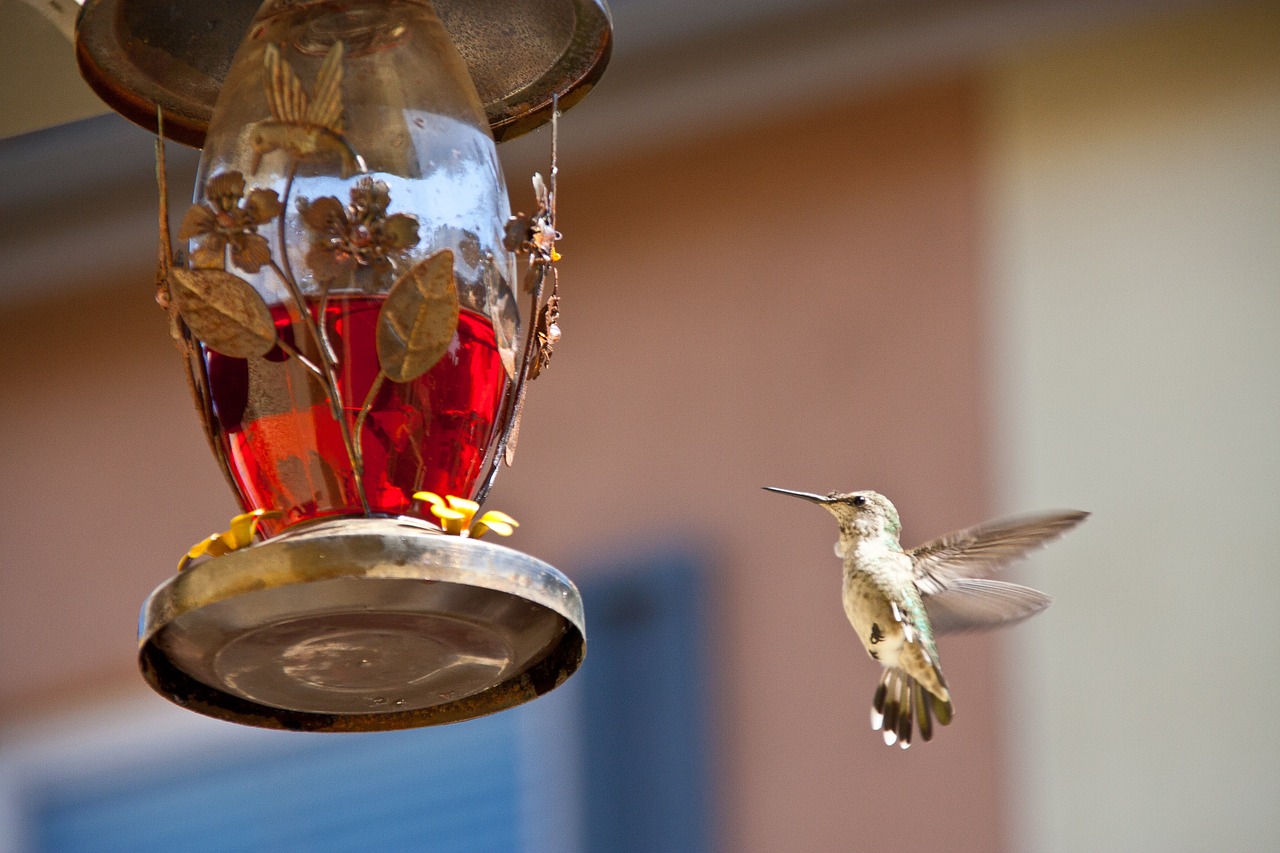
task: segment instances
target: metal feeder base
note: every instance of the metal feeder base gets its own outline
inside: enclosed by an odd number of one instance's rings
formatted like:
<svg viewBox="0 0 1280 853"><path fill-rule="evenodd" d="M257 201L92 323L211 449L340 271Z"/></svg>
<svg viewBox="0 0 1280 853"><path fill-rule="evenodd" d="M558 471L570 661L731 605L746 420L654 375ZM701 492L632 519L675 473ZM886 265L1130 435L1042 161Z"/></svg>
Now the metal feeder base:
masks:
<svg viewBox="0 0 1280 853"><path fill-rule="evenodd" d="M158 587L143 605L139 628L141 670L152 687L174 703L212 717L260 727L308 731L365 731L409 728L471 719L526 702L557 687L578 668L586 651L582 599L571 581L548 564L504 546L442 534L410 519L357 519L321 523L188 568Z"/></svg>

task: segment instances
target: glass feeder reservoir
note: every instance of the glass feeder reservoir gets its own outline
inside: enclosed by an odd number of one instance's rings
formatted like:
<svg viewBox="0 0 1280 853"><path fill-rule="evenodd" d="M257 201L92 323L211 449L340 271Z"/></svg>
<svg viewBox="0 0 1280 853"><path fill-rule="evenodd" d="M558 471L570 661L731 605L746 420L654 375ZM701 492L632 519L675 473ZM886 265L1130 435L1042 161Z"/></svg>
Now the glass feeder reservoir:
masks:
<svg viewBox="0 0 1280 853"><path fill-rule="evenodd" d="M425 2L302 3L274 0L262 8L232 64L208 130L197 179L197 196L177 235L188 240L189 267L172 281L169 294L195 340L194 369L210 434L246 509L279 512L260 521L266 533L333 516L418 514L412 494L422 491L473 498L497 423L505 385L514 378L517 323L514 256L502 243L510 210L487 120L461 59Z"/></svg>
<svg viewBox="0 0 1280 853"><path fill-rule="evenodd" d="M518 414L523 385L544 364L547 314L540 283L554 256L552 211L512 219L491 129L527 119L509 109L494 122L494 97L481 98L449 33L427 0L268 0L257 13L228 67L206 130L184 117L183 134L205 133L193 204L181 218L161 290L211 447L244 509L228 531L197 545L143 606L139 657L146 679L165 697L205 714L252 725L322 731L390 729L467 719L526 701L555 687L579 666L585 647L582 605L574 585L549 564L479 538L486 532L509 534L516 521L501 513L479 511ZM607 57L608 21L602 4L571 2L566 53L582 52L585 32L603 32L603 47L589 63L594 80ZM81 63L102 10L90 2L81 23ZM522 323L517 305L522 281L535 281L531 317ZM480 64L495 64L508 47L497 40ZM544 74L537 84L556 97Z"/></svg>

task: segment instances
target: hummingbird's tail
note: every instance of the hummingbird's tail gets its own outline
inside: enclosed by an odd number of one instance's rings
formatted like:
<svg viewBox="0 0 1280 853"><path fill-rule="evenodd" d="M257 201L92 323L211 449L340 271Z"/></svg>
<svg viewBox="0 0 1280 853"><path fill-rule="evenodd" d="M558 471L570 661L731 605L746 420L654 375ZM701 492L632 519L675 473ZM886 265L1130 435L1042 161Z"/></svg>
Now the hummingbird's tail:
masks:
<svg viewBox="0 0 1280 853"><path fill-rule="evenodd" d="M873 699L871 722L873 730L882 731L886 745L898 743L903 750L910 746L913 736L913 728L918 728L920 736L926 742L932 739L934 718L941 725L949 725L954 715L953 705L949 698L943 699L928 691L916 679L897 667L885 668Z"/></svg>

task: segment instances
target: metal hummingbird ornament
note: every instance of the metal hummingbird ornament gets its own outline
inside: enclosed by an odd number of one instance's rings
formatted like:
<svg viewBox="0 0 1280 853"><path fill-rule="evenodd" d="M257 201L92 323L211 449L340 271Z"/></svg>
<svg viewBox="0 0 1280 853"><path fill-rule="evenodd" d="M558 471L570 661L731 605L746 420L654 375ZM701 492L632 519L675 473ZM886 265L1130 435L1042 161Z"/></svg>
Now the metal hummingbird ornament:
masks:
<svg viewBox="0 0 1280 853"><path fill-rule="evenodd" d="M341 176L345 178L356 172L366 172L365 163L344 135L342 89L344 44L340 40L334 42L327 54L317 75L313 96L308 96L302 83L276 45L267 45L264 55L268 102L272 117L257 123L251 130L250 141L254 154L252 171L257 172L264 155L276 150L283 150L296 161L310 161L337 156L341 162Z"/></svg>
<svg viewBox="0 0 1280 853"><path fill-rule="evenodd" d="M903 549L899 542L901 523L893 503L875 491L831 492L826 496L765 486L770 491L796 496L823 506L837 518L840 531L834 550L843 561L843 604L845 613L869 656L884 667L870 712L873 730L882 731L885 744L909 748L917 731L924 742L933 739L933 720L947 726L955 715L951 695L942 673L936 639L937 635L1014 624L1043 610L1050 602L1049 596L1034 589L989 577L1010 563L1066 533L1088 517L1088 512L1066 510L991 522L949 534L911 549Z"/></svg>

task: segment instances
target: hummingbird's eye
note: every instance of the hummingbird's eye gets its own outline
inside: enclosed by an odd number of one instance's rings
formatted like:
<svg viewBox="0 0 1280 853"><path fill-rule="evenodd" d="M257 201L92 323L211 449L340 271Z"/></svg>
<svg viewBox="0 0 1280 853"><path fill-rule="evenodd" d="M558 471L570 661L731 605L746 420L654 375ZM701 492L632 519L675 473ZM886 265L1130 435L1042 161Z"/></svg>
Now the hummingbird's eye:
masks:
<svg viewBox="0 0 1280 853"><path fill-rule="evenodd" d="M865 496L857 495L852 498L852 502L854 506L858 507L862 507L866 505L866 500Z"/></svg>

